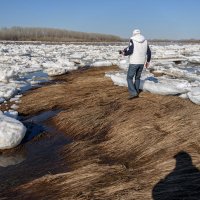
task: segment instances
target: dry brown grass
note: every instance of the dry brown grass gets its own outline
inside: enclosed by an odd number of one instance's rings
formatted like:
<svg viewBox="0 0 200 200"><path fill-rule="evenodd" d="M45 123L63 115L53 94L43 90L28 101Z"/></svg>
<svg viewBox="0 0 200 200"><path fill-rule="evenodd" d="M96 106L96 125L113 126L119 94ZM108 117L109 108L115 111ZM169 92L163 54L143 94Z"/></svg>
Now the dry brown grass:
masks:
<svg viewBox="0 0 200 200"><path fill-rule="evenodd" d="M126 88L114 86L110 79L104 77L104 72L115 68L108 68L90 69L86 71L74 72L66 76L59 77L60 84L56 84L40 88L29 93L22 98L22 102L20 106L20 113L26 115L31 115L46 110L61 108L63 110L49 122L53 124L66 135L73 139L73 142L67 145L63 145L59 150L61 162L67 165L69 170L61 174L49 175L41 177L22 185L10 189L3 195L9 198L15 196L16 199L71 199L83 200L98 199L145 200L152 199L152 191L155 185L175 168L176 160L172 157L181 151L185 151L191 156L193 163L196 167L200 167L200 148L199 144L200 138L200 107L191 103L190 101L181 99L177 97L155 95L147 93L141 93L141 98L131 100L127 100L128 93ZM191 174L195 179L195 184L199 186L200 179L198 174ZM170 192L166 189L157 199L163 199ZM171 181L171 188L177 187L176 181ZM189 175L187 174L182 174L181 178Z"/></svg>

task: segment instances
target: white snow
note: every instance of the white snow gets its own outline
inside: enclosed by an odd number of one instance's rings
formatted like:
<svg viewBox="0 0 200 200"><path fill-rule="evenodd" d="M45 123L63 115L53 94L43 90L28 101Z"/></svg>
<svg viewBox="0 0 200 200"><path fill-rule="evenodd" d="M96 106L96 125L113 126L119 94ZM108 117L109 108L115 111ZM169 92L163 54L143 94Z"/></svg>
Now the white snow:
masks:
<svg viewBox="0 0 200 200"><path fill-rule="evenodd" d="M163 95L177 95L181 98L187 99L188 98L194 103L200 105L200 49L200 45L167 45L163 46L155 45L151 45L152 55L152 60L148 71L144 69L142 75L141 80L140 89L153 93ZM127 81L126 79L128 67L128 61L127 57L120 57L119 62L119 67L121 71L111 73L107 73L106 76L111 78L115 85L123 86L127 86ZM161 75L159 77L155 77L157 73ZM151 72L150 74L149 69Z"/></svg>
<svg viewBox="0 0 200 200"><path fill-rule="evenodd" d="M105 66L106 67L111 66L114 64L112 62L108 61L97 61L91 64L92 67L101 67Z"/></svg>
<svg viewBox="0 0 200 200"><path fill-rule="evenodd" d="M100 67L101 66L109 66L118 64L118 49L124 47L123 45L119 46L115 45L103 46L105 45L64 45L66 44L60 45L30 44L0 43L0 103L2 103L5 99L8 100L13 97L16 93L24 91L30 89L33 85L40 84L40 82L48 81L48 77L43 76L42 79L38 72L46 72L47 76L55 76L63 74L73 70L77 70L79 67L88 66Z"/></svg>
<svg viewBox="0 0 200 200"><path fill-rule="evenodd" d="M8 109L10 110L4 111L4 115L5 115L12 118L17 119L18 116L18 112L14 110ZM12 106L11 105L11 107L12 107Z"/></svg>
<svg viewBox="0 0 200 200"><path fill-rule="evenodd" d="M189 60L191 63L200 64L200 56L193 56L189 57Z"/></svg>
<svg viewBox="0 0 200 200"><path fill-rule="evenodd" d="M97 67L117 65L123 71L107 74L115 84L122 86L127 86L126 77L126 72L128 68L128 58L118 54L118 51L123 49L129 44L127 43L103 45L105 44L93 44L87 45L83 44L79 45L73 44L52 45L40 44L39 45L35 43L31 44L0 43L0 103L9 100L15 104L20 101L19 98L13 97L17 94L27 90L33 86L49 80L47 76L54 76L61 75L84 66ZM193 94L196 87L200 87L200 45L196 44L180 45L171 43L170 45L151 45L152 55L152 61L149 69L150 69L152 73L147 72L148 70L143 73L141 84L142 89L153 93L167 95L178 95L182 98L188 98L193 102L199 104L198 95ZM153 77L157 73L163 74L161 77ZM17 105L13 105L12 109L17 109Z"/></svg>
<svg viewBox="0 0 200 200"><path fill-rule="evenodd" d="M155 94L166 95L175 95L179 94L186 93L190 90L190 86L189 82L185 80L173 79L166 78L162 77L164 78L158 78L152 81L153 80L144 79L146 80L141 81L141 85L140 88L144 90Z"/></svg>
<svg viewBox="0 0 200 200"><path fill-rule="evenodd" d="M142 74L140 86L140 89L156 94L167 95L174 95L184 93L188 93L186 92L190 91L191 85L187 80L173 79L163 77L155 78L152 73L145 72L145 69ZM106 75L106 76L111 78L114 83L115 84L121 86L127 86L126 73L127 72L118 72L116 73L111 73Z"/></svg>
<svg viewBox="0 0 200 200"><path fill-rule="evenodd" d="M9 149L17 146L21 141L25 135L26 131L26 129L24 125L19 121L10 117L9 117L1 113L0 114L0 149Z"/></svg>
<svg viewBox="0 0 200 200"><path fill-rule="evenodd" d="M79 68L76 66L73 66L69 67L54 67L45 69L44 72L45 72L50 76L56 76L64 74L70 71L76 70Z"/></svg>
<svg viewBox="0 0 200 200"><path fill-rule="evenodd" d="M115 84L121 86L127 86L126 75L127 74L120 72L122 73L119 72L117 73L111 74L109 75L112 80L114 83Z"/></svg>
<svg viewBox="0 0 200 200"><path fill-rule="evenodd" d="M66 73L66 69L64 68L48 68L44 71L50 76L54 76L61 75Z"/></svg>
<svg viewBox="0 0 200 200"><path fill-rule="evenodd" d="M0 82L5 82L5 83L9 82L9 79L13 77L15 75L13 70L9 69L4 69L0 71Z"/></svg>
<svg viewBox="0 0 200 200"><path fill-rule="evenodd" d="M190 100L194 103L200 105L200 87L196 87L192 88L190 92L187 94Z"/></svg>
<svg viewBox="0 0 200 200"><path fill-rule="evenodd" d="M16 87L12 86L14 85L2 83L0 81L0 98L5 99L10 99L17 91Z"/></svg>

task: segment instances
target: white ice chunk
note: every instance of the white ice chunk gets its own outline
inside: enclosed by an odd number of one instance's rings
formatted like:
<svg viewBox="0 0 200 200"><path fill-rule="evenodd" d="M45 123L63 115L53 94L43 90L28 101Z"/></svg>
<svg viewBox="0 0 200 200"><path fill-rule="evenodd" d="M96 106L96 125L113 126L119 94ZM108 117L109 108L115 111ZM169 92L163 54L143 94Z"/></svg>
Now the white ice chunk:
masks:
<svg viewBox="0 0 200 200"><path fill-rule="evenodd" d="M14 71L8 68L9 69L1 69L0 72L0 80L1 82L5 82L5 83L9 82L9 79L13 77L15 75Z"/></svg>
<svg viewBox="0 0 200 200"><path fill-rule="evenodd" d="M127 86L126 75L125 73L121 73L119 72L115 74L110 74L110 78L111 78L115 85L123 86Z"/></svg>
<svg viewBox="0 0 200 200"><path fill-rule="evenodd" d="M61 75L66 73L68 71L64 68L47 68L49 69L45 69L45 72L50 76L56 76Z"/></svg>
<svg viewBox="0 0 200 200"><path fill-rule="evenodd" d="M10 107L14 110L16 110L20 107L18 105L14 104Z"/></svg>
<svg viewBox="0 0 200 200"><path fill-rule="evenodd" d="M78 66L66 66L65 68L67 72L69 71L73 71L78 69Z"/></svg>
<svg viewBox="0 0 200 200"><path fill-rule="evenodd" d="M10 102L14 102L18 101L20 97L18 95L14 95L16 96L14 97L9 100Z"/></svg>
<svg viewBox="0 0 200 200"><path fill-rule="evenodd" d="M71 53L70 58L79 59L83 58L85 56L85 52L76 52L72 54Z"/></svg>
<svg viewBox="0 0 200 200"><path fill-rule="evenodd" d="M4 115L8 116L9 117L13 117L11 118L17 119L18 115L18 112L14 110L9 109L8 111L4 111Z"/></svg>
<svg viewBox="0 0 200 200"><path fill-rule="evenodd" d="M153 78L155 79L149 80L148 79L141 81L141 82L140 86L142 90L148 91L155 94L166 95L173 95L185 93L189 91L190 89L190 85L188 81L184 80L175 79L161 78L157 78L159 79Z"/></svg>
<svg viewBox="0 0 200 200"><path fill-rule="evenodd" d="M111 66L114 64L112 62L108 61L97 61L91 64L92 67L106 67Z"/></svg>
<svg viewBox="0 0 200 200"><path fill-rule="evenodd" d="M200 56L193 56L188 58L189 60L189 62L197 64L200 64Z"/></svg>
<svg viewBox="0 0 200 200"><path fill-rule="evenodd" d="M128 68L129 64L127 60L121 60L119 63L119 68L123 70L128 70Z"/></svg>
<svg viewBox="0 0 200 200"><path fill-rule="evenodd" d="M191 87L190 83L186 80L175 79L163 78L165 77L156 78L152 76L149 77L147 76L152 74L145 70L144 71L142 75L140 85L140 89L143 89L144 91L148 91L155 94L168 95L174 95L179 94L186 93L190 91ZM126 72L119 72L111 74L108 75L116 85L123 86L127 86L126 73Z"/></svg>
<svg viewBox="0 0 200 200"><path fill-rule="evenodd" d="M188 97L187 93L185 93L178 96L183 99L188 99Z"/></svg>
<svg viewBox="0 0 200 200"><path fill-rule="evenodd" d="M200 87L195 87L193 88L192 88L190 92L187 93L189 94L187 94L190 100L194 103L200 105Z"/></svg>
<svg viewBox="0 0 200 200"><path fill-rule="evenodd" d="M21 141L25 135L26 131L26 127L19 121L10 117L8 117L4 115L0 114L0 149L9 149L17 146Z"/></svg>
<svg viewBox="0 0 200 200"><path fill-rule="evenodd" d="M12 85L2 84L0 82L0 98L10 99L17 91L15 87L11 86Z"/></svg>

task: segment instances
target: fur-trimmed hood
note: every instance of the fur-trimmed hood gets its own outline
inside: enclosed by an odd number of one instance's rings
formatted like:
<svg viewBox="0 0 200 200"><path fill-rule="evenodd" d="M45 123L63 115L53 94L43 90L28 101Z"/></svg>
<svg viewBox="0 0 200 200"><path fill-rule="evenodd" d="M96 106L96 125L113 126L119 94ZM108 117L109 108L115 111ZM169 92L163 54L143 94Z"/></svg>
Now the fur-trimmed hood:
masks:
<svg viewBox="0 0 200 200"><path fill-rule="evenodd" d="M140 34L138 34L131 37L132 40L137 42L142 43L146 40L144 36Z"/></svg>

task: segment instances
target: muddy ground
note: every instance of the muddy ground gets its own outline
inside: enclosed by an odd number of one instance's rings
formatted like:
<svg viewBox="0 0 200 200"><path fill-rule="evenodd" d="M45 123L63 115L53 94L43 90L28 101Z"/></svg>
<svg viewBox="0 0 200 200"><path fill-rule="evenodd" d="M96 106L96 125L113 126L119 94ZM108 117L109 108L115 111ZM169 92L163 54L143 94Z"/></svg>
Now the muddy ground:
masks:
<svg viewBox="0 0 200 200"><path fill-rule="evenodd" d="M34 127L39 135L25 141L19 146L14 149L1 152L3 156L20 155L25 159L18 164L0 168L0 199L35 199L98 200L131 200L200 199L200 118L200 106L175 96L163 96L142 92L139 99L128 100L127 88L113 85L112 81L104 76L105 72L117 70L116 66L108 68L95 68L84 70L79 70L57 78L56 82L28 92L23 96L20 104L19 111L22 121L26 122L30 133ZM35 121L31 117L47 111L52 111L52 115L48 119Z"/></svg>

